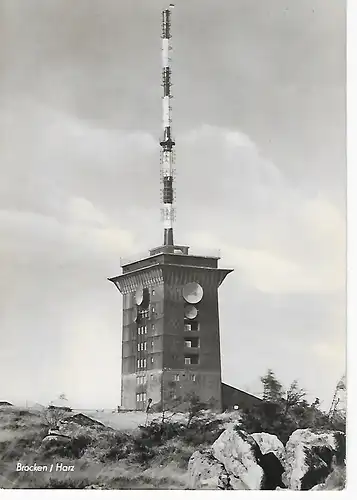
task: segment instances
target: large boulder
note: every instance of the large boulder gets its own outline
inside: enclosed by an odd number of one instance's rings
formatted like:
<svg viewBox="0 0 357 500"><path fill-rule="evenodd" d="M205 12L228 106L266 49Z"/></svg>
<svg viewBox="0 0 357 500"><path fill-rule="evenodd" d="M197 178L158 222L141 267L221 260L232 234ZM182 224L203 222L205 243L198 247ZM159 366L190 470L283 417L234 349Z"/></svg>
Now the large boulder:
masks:
<svg viewBox="0 0 357 500"><path fill-rule="evenodd" d="M61 432L57 429L49 429L48 434L43 438L42 442L47 443L45 442L54 441L64 443L66 443L70 441L71 437Z"/></svg>
<svg viewBox="0 0 357 500"><path fill-rule="evenodd" d="M264 474L263 468L258 463L261 453L259 447L252 437L246 433L236 429L232 428L224 431L212 445L212 453L215 458L224 465L225 470L231 475L240 480L244 486L244 489L253 490L260 490L263 484Z"/></svg>
<svg viewBox="0 0 357 500"><path fill-rule="evenodd" d="M223 489L244 489L243 483L235 478L229 475L225 469L224 465L214 458L214 457L210 451L195 451L191 457L188 464L189 484L190 488L195 489L208 489L212 490Z"/></svg>
<svg viewBox="0 0 357 500"><path fill-rule="evenodd" d="M343 433L331 431L313 431L310 429L297 429L290 437L286 445L286 470L283 476L283 481L288 488L294 490L308 490L319 484L324 482L327 477L331 472L334 464L343 461L345 443Z"/></svg>
<svg viewBox="0 0 357 500"><path fill-rule="evenodd" d="M262 468L264 472L264 477L261 486L261 490L274 490L278 487L284 487L284 483L282 481L282 475L285 471L286 455L284 446L277 436L263 432L259 433L254 433L250 435L255 441L259 447L261 453L257 452L257 462Z"/></svg>
<svg viewBox="0 0 357 500"><path fill-rule="evenodd" d="M274 453L284 467L285 467L286 457L286 453L285 448L283 444L277 436L264 432L260 432L258 433L252 433L251 435L258 445L263 455L271 452Z"/></svg>

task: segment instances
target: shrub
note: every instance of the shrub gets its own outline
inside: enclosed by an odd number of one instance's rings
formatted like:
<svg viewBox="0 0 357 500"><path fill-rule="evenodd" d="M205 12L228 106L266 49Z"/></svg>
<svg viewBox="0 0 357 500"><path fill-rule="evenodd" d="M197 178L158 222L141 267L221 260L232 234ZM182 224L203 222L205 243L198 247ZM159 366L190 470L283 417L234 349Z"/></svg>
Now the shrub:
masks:
<svg viewBox="0 0 357 500"><path fill-rule="evenodd" d="M91 444L92 440L88 436L84 435L80 435L67 442L60 441L56 440L51 440L43 443L43 456L46 458L57 456L64 458L78 459L83 455L87 447Z"/></svg>
<svg viewBox="0 0 357 500"><path fill-rule="evenodd" d="M241 419L239 427L249 433L260 432L264 432L275 434L282 442L285 445L291 434L296 430L300 428L309 428L313 430L323 429L336 430L345 430L343 419L337 419L331 420L328 415L320 409L318 400L311 404L306 401L304 391L299 389L296 380L292 383L287 391L284 391L282 386L270 369L267 374L261 378L264 389L262 402L249 409L242 409L241 414Z"/></svg>

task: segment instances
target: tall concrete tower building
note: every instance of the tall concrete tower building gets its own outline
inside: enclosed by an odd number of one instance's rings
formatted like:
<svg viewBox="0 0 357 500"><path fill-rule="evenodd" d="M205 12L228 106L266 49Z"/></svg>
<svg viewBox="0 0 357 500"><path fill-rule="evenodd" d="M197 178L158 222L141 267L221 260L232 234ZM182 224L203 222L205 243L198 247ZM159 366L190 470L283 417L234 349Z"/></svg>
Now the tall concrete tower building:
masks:
<svg viewBox="0 0 357 500"><path fill-rule="evenodd" d="M148 403L170 406L171 401L184 400L187 395L194 393L204 402L209 403L218 409L222 408L221 362L218 297L218 290L224 279L232 270L218 268L219 255L213 252L202 255L192 254L187 246L175 245L173 227L175 217L174 200L174 152L175 142L172 135L171 116L171 16L173 4L162 13L162 75L163 97L163 136L160 142L161 150L162 214L164 225L163 245L151 250L144 257L121 260L122 274L110 279L123 295L122 358L121 405L123 409L145 409Z"/></svg>

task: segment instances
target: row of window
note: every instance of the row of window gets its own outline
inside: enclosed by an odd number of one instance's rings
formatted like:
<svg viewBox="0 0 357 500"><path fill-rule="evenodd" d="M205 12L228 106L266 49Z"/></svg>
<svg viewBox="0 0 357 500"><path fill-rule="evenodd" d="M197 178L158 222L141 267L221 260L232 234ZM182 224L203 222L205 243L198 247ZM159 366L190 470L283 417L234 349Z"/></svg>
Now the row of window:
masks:
<svg viewBox="0 0 357 500"><path fill-rule="evenodd" d="M138 317L142 319L143 318L149 318L149 310L142 310L144 311L139 311L138 313Z"/></svg>
<svg viewBox="0 0 357 500"><path fill-rule="evenodd" d="M179 374L175 374L174 377L174 381L178 382L179 380L180 382L180 376ZM192 381L196 381L196 375L194 374L190 374L190 380Z"/></svg>
<svg viewBox="0 0 357 500"><path fill-rule="evenodd" d="M138 376L136 377L137 381L137 385L141 385L146 384L147 380L147 376L145 375L141 375L143 376ZM173 380L176 382L180 381L180 374L174 374L173 376ZM192 381L196 381L196 374L189 374L189 379ZM153 378L153 376L151 373L150 377Z"/></svg>
<svg viewBox="0 0 357 500"><path fill-rule="evenodd" d="M193 337L189 338L185 338L184 343L185 343L185 347L190 348L198 348L199 346L199 338L197 337Z"/></svg>
<svg viewBox="0 0 357 500"><path fill-rule="evenodd" d="M142 385L146 383L147 379L147 377L145 376L138 376L137 379L137 385Z"/></svg>
<svg viewBox="0 0 357 500"><path fill-rule="evenodd" d="M146 393L137 393L136 398L137 402L146 402Z"/></svg>
<svg viewBox="0 0 357 500"><path fill-rule="evenodd" d="M187 331L198 331L200 330L199 325L199 323L195 323L197 324L185 324L184 326L184 330ZM148 333L148 329L147 325L142 325L144 326L138 326L137 330L137 334L139 335L143 335ZM155 324L152 324L151 326L151 330L154 331L155 329Z"/></svg>
<svg viewBox="0 0 357 500"><path fill-rule="evenodd" d="M142 335L147 334L147 325L143 325L145 326L139 326L137 329L137 333L138 335ZM154 325L151 326L154 327ZM154 329L153 327L152 329Z"/></svg>
<svg viewBox="0 0 357 500"><path fill-rule="evenodd" d="M147 365L147 361L146 358L139 358L141 359L137 359L137 368L140 369L140 368L142 369L146 369Z"/></svg>
<svg viewBox="0 0 357 500"><path fill-rule="evenodd" d="M142 385L146 384L147 380L147 376L145 375L143 376L138 376L137 379L137 385ZM173 377L173 379L175 382L179 382L180 380L180 374L174 374ZM194 382L196 381L196 374L190 374L189 377L190 380ZM153 375L151 375L151 378L153 378Z"/></svg>
<svg viewBox="0 0 357 500"><path fill-rule="evenodd" d="M146 342L141 342L137 344L137 350L140 351L146 351L147 349L147 342L145 341ZM151 341L151 348L155 347L154 346L154 341Z"/></svg>
<svg viewBox="0 0 357 500"><path fill-rule="evenodd" d="M140 351L147 350L147 343L146 341L144 342L138 343L137 346L137 350Z"/></svg>
<svg viewBox="0 0 357 500"><path fill-rule="evenodd" d="M184 364L187 365L195 365L199 364L199 356L195 354L193 355L185 356L184 359ZM146 369L147 367L147 362L146 358L138 358L137 361L137 368L140 369ZM150 360L152 366L154 363L154 359L152 356ZM138 346L139 348L139 343Z"/></svg>

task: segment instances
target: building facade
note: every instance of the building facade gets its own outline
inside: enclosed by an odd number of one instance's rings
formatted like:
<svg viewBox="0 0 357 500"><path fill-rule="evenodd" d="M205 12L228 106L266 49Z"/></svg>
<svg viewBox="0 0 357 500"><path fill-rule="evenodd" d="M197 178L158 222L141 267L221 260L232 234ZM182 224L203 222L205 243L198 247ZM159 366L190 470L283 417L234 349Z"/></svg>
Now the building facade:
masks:
<svg viewBox="0 0 357 500"><path fill-rule="evenodd" d="M150 251L147 257L122 263L122 275L110 279L123 295L121 408L131 410L145 410L148 404L170 407L176 402L185 400L189 394L196 394L202 402L208 403L217 409L222 409L221 363L218 301L218 290L224 279L232 270L218 268L219 256L199 256L190 254L188 246L166 245Z"/></svg>

